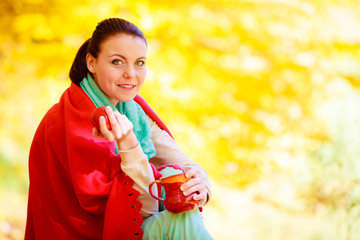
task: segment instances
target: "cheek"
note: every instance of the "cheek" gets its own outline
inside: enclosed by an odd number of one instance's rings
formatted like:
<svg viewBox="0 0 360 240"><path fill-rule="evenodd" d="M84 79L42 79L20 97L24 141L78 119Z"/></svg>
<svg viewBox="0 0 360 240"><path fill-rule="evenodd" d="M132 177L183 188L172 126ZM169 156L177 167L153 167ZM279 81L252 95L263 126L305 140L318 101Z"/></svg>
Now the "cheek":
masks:
<svg viewBox="0 0 360 240"><path fill-rule="evenodd" d="M139 82L140 86L142 86L143 85L145 80L146 74L144 74Z"/></svg>
<svg viewBox="0 0 360 240"><path fill-rule="evenodd" d="M112 69L107 69L103 68L105 69L100 69L102 70L98 72L99 76L100 74L101 76L102 81L104 81L104 83L111 83L116 78L117 74L113 73L115 72L110 70Z"/></svg>
<svg viewBox="0 0 360 240"><path fill-rule="evenodd" d="M141 84L144 82L147 74L147 72L146 67L141 73Z"/></svg>

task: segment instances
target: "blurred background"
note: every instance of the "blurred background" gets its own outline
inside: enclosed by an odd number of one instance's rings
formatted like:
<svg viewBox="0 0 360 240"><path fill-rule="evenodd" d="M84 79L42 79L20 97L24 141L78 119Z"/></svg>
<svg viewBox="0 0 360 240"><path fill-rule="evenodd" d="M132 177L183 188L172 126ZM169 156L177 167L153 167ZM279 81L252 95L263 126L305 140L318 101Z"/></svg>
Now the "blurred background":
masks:
<svg viewBox="0 0 360 240"><path fill-rule="evenodd" d="M148 77L140 93L170 128L181 149L207 170L213 186L213 196L203 213L205 224L215 239L278 240L321 240L360 240L360 11L360 0L222 0L196 1L140 0L136 1L114 0L101 1L91 0L0 0L0 9L0 239L23 239L26 216L28 180L27 164L30 145L37 126L45 113L57 100L70 83L68 72L78 48L91 34L98 22L107 17L122 17L134 23L145 33L148 40Z"/></svg>

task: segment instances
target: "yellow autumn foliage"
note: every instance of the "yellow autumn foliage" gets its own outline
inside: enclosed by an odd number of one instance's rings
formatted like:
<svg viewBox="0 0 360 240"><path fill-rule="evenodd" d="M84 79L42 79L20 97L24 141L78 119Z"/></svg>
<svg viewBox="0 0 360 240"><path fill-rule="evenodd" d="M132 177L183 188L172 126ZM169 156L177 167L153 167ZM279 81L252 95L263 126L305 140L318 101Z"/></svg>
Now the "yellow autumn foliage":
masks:
<svg viewBox="0 0 360 240"><path fill-rule="evenodd" d="M210 213L206 220L211 228L215 223L210 218L219 215L231 230L210 230L217 239L274 239L358 239L360 230L360 206L359 172L357 135L360 131L360 114L358 108L360 77L360 2L353 0L224 0L178 1L74 0L0 0L0 7L0 190L0 239L23 239L28 182L27 159L32 137L43 115L57 100L70 83L68 72L78 48L89 37L98 22L107 17L121 17L133 22L142 29L148 40L148 77L140 93L169 127L182 150L206 169L214 185L213 202L209 204ZM257 221L252 221L250 211L245 219L240 218L241 212L227 211L223 206L223 187L251 200L251 207L258 207L260 202L273 210L269 231L264 224L258 232L248 230L257 228ZM273 230L280 228L273 219L290 223L287 231ZM316 229L305 223L310 219L320 219ZM296 224L310 231L296 235ZM237 219L247 224L246 228L229 219ZM231 209L245 210L233 202ZM330 225L331 231L323 230Z"/></svg>

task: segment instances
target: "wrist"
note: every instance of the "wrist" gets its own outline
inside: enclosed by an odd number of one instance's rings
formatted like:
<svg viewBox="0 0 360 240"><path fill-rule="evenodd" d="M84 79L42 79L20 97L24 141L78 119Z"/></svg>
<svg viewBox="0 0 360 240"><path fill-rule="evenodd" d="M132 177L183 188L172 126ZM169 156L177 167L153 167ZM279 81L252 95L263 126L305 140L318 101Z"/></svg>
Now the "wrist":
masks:
<svg viewBox="0 0 360 240"><path fill-rule="evenodd" d="M127 151L128 150L134 149L139 143L133 131L131 131L128 135L121 139L116 140L119 150Z"/></svg>

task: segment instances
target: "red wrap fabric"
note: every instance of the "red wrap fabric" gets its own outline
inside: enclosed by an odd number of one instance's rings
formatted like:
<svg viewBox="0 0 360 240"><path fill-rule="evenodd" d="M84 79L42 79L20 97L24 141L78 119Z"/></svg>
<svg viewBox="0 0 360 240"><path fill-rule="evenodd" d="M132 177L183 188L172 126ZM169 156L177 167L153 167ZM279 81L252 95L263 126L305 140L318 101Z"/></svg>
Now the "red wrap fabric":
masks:
<svg viewBox="0 0 360 240"><path fill-rule="evenodd" d="M133 182L120 168L121 157L114 154L115 144L92 135L92 125L90 119L91 114L95 106L83 90L72 82L70 87L64 92L59 102L48 111L41 122L36 132L31 146L29 160L29 176L30 180L27 222L25 236L25 240L58 239L74 240L85 239L141 239L143 233L141 228L142 218L139 212L142 205L137 199L139 192L132 188ZM160 127L170 133L166 126L141 97L137 95L135 99L148 115L155 120ZM153 168L155 177L158 178L162 175Z"/></svg>

